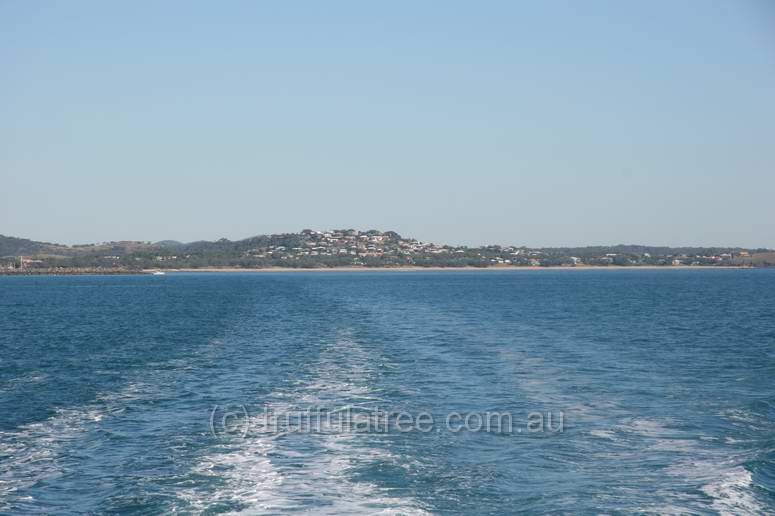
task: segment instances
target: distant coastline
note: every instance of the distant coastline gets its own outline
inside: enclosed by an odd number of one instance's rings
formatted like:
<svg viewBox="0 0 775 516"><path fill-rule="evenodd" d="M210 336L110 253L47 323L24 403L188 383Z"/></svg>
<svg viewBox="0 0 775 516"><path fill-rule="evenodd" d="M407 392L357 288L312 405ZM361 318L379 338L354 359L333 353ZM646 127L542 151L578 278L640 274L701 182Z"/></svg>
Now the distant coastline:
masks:
<svg viewBox="0 0 775 516"><path fill-rule="evenodd" d="M142 270L132 269L83 268L58 268L54 269L48 268L32 268L20 270L18 269L7 270L0 269L0 276L75 276L98 275L105 276L128 275L140 275L149 274Z"/></svg>
<svg viewBox="0 0 775 516"><path fill-rule="evenodd" d="M764 248L714 247L678 247L626 245L546 248L494 244L473 247L425 242L390 231L343 229L320 231L305 229L299 232L256 236L234 241L225 239L184 243L170 240L157 242L119 241L67 246L0 235L0 274L12 275L133 274L149 271L189 272L380 271L533 270L556 269L561 270L650 268L661 269L721 267L775 266L775 251Z"/></svg>
<svg viewBox="0 0 775 516"><path fill-rule="evenodd" d="M102 269L61 269L57 270L35 269L20 271L0 270L0 276L79 276L100 275L105 276L128 275L151 275L156 272L173 273L260 273L347 272L465 272L478 271L485 272L508 271L547 271L551 270L574 271L584 271L601 270L605 271L628 270L728 270L765 268L745 265L715 266L690 265L664 266L647 265L635 266L598 266L588 265L566 266L561 265L548 267L536 266L500 266L478 267L448 267L430 266L426 267L408 266L378 267L337 267L297 268L277 267L259 268L213 267L169 269L118 270Z"/></svg>
<svg viewBox="0 0 775 516"><path fill-rule="evenodd" d="M259 268L214 267L169 269L148 269L141 271L147 275L157 271L168 273L211 273L215 272L238 273L250 272L255 273L313 272L421 272L425 271L450 272L483 271L481 272L507 271L586 270L682 270L693 269L750 269L758 267L731 265L733 266L692 266L688 265L668 266L653 266L649 265L637 266L594 266L590 265L572 266L559 265L546 267L538 266L500 266L478 267L449 267L431 266L427 267L407 266L381 267L347 267L287 268L281 267Z"/></svg>

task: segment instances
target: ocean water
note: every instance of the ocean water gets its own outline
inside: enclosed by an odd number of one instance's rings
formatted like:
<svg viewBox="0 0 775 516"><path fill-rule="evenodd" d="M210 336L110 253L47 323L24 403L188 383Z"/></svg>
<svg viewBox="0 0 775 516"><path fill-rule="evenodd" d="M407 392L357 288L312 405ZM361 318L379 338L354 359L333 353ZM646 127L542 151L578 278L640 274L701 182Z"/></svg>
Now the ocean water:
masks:
<svg viewBox="0 0 775 516"><path fill-rule="evenodd" d="M0 277L0 513L262 513L371 514L633 513L775 514L775 270L666 270L534 271L218 274L106 277ZM312 430L295 425L306 409L370 417L378 410L432 421L431 428L354 428L328 421ZM487 413L510 414L512 428L477 428L476 419ZM463 428L446 425L451 414L471 424ZM530 427L537 415L555 420ZM271 415L290 415L272 424Z"/></svg>

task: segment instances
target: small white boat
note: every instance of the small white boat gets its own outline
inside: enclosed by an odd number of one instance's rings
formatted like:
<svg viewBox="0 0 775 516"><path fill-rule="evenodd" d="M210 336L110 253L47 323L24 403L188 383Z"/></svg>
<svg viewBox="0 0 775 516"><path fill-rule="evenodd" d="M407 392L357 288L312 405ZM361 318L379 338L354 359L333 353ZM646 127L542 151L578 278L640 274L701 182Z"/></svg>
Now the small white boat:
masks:
<svg viewBox="0 0 775 516"><path fill-rule="evenodd" d="M162 271L155 271L151 274L154 275L165 275L166 273Z"/></svg>

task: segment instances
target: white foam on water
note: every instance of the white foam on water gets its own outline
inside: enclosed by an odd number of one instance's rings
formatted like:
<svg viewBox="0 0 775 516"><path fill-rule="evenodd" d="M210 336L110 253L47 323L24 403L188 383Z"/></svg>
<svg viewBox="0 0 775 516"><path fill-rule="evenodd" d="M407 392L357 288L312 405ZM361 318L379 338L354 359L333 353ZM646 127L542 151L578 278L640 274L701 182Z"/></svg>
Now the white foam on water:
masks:
<svg viewBox="0 0 775 516"><path fill-rule="evenodd" d="M669 431L663 423L658 421L641 418L635 418L619 424L616 428L624 432L638 435L639 436L651 438L665 438L669 433Z"/></svg>
<svg viewBox="0 0 775 516"><path fill-rule="evenodd" d="M274 450L271 437L266 439L254 439L235 448L220 446L194 468L193 473L218 480L224 486L211 493L203 493L197 488L179 490L178 495L189 504L187 508L200 512L217 505L237 502L256 511L287 508L291 506L291 501L287 498L279 487L283 481L283 477L268 458L269 453Z"/></svg>
<svg viewBox="0 0 775 516"><path fill-rule="evenodd" d="M28 375L12 379L7 382L4 388L7 391L11 391L19 389L29 388L30 385L41 383L47 379L48 375L39 371L37 371Z"/></svg>
<svg viewBox="0 0 775 516"><path fill-rule="evenodd" d="M182 494L189 506L181 509L200 511L222 504L234 504L242 508L235 511L249 514L272 513L300 508L316 514L427 514L415 500L394 496L388 490L373 483L352 479L354 467L376 462L400 464L401 460L387 451L368 443L367 436L345 430L325 418L320 419L320 427L311 433L264 434L260 430L264 418L256 416L251 419L251 430L246 438L235 442L230 447L218 446L197 465L194 472L211 476L218 486L216 490L194 489ZM274 391L269 397L266 409L276 415L310 408L336 410L348 405L369 406L381 400L372 385L374 357L347 334L342 334L336 342L322 350L318 359L291 389Z"/></svg>
<svg viewBox="0 0 775 516"><path fill-rule="evenodd" d="M752 492L753 480L750 472L740 465L727 471L718 478L703 486L701 490L708 496L712 498L712 508L722 515L730 515L749 514L756 515L766 513L764 508L756 499Z"/></svg>
<svg viewBox="0 0 775 516"><path fill-rule="evenodd" d="M604 439L615 440L616 435L613 431L601 430L593 430L588 433L592 436L597 438Z"/></svg>
<svg viewBox="0 0 775 516"><path fill-rule="evenodd" d="M758 515L766 512L764 508L756 498L753 488L753 479L751 473L744 466L731 464L730 460L720 457L704 456L699 452L700 458L690 461L680 462L669 468L668 472L672 475L699 485L700 491L709 499L711 508L717 513L723 515L736 515L745 514Z"/></svg>
<svg viewBox="0 0 775 516"><path fill-rule="evenodd" d="M686 435L682 432L669 428L669 421L663 422L641 418L628 421L620 425L618 429L647 439L640 452L646 455L656 451L670 452L679 459L665 469L666 473L680 483L696 486L710 500L694 499L689 502L706 507L709 502L713 510L723 515L742 514L761 514L763 510L754 493L751 473L740 464L743 460L743 455L719 448L710 448L704 445L707 440ZM662 507L658 510L651 508L651 512L667 513ZM663 490L665 498L671 495L670 490ZM695 512L688 509L684 509L677 512Z"/></svg>
<svg viewBox="0 0 775 516"><path fill-rule="evenodd" d="M7 510L16 502L33 503L34 499L29 496L20 496L19 492L34 485L39 481L56 477L65 474L68 468L64 455L65 448L71 443L81 438L100 423L103 419L120 410L124 402L137 397L140 387L136 384L131 384L120 391L113 393L104 393L97 396L97 401L79 408L57 409L54 415L43 421L26 424L12 431L0 432L0 474L0 509Z"/></svg>

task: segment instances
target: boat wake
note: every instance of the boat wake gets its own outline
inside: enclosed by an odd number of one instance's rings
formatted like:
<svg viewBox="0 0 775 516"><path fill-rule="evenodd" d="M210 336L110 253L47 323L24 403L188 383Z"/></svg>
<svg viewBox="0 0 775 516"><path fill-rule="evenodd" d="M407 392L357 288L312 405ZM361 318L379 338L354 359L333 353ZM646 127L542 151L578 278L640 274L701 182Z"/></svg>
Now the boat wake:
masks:
<svg viewBox="0 0 775 516"><path fill-rule="evenodd" d="M183 495L189 509L198 510L219 506L229 507L230 512L269 513L300 508L319 514L357 514L370 513L427 514L421 504L371 482L355 478L356 470L376 464L401 464L401 458L378 446L373 436L342 431L323 418L316 432L296 432L281 428L279 434L252 432L243 440L215 447L195 468L195 474L209 476L219 489L207 491L192 488ZM274 391L267 397L266 410L278 414L310 409L337 410L344 406L365 407L380 402L379 394L371 383L376 373L372 364L380 363L350 335L344 331L334 342L323 349L318 359L291 388ZM251 418L251 428L260 428L265 422L264 414Z"/></svg>
<svg viewBox="0 0 775 516"><path fill-rule="evenodd" d="M673 428L671 422L637 418L623 422L616 429L616 433L622 437L621 445L626 445L630 451L626 454L637 461L639 456L654 456L661 453L677 459L664 470L671 486L678 484L697 489L703 495L697 496L685 494L676 496L671 493L674 489L661 489L663 499L672 501L670 507L649 508L647 512L684 514L711 509L719 514L726 515L748 514L757 515L765 512L763 505L756 498L752 474L743 465L749 457L747 453L733 452L724 448L712 448L704 445L704 441Z"/></svg>
<svg viewBox="0 0 775 516"><path fill-rule="evenodd" d="M140 396L142 388L139 384L131 383L118 392L100 394L93 403L78 408L58 409L54 415L43 421L26 424L12 431L0 432L0 511L10 511L17 512L39 508L40 502L26 490L40 483L66 475L78 465L78 456L69 449L75 442L82 443L85 436L96 428L102 420L123 411L128 402Z"/></svg>

